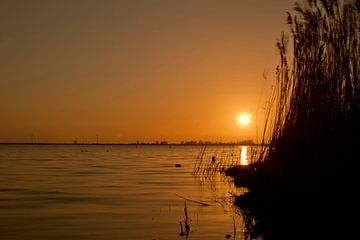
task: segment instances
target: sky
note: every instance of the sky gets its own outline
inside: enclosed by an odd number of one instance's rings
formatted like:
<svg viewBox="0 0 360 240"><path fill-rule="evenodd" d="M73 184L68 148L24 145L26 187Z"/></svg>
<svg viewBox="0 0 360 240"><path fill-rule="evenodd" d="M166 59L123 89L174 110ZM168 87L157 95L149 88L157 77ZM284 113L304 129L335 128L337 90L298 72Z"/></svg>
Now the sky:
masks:
<svg viewBox="0 0 360 240"><path fill-rule="evenodd" d="M195 0L191 1L179 0L83 0L67 1L35 0L29 1L1 0L0 8L0 142L73 142L95 142L97 137L100 142L125 143L139 141L161 141L176 142L188 140L235 141L250 139L255 141L260 138L263 124L264 106L268 89L274 83L275 69L279 58L275 45L282 31L287 31L286 12L292 9L294 0ZM250 113L252 122L248 127L240 127L235 120L240 112Z"/></svg>

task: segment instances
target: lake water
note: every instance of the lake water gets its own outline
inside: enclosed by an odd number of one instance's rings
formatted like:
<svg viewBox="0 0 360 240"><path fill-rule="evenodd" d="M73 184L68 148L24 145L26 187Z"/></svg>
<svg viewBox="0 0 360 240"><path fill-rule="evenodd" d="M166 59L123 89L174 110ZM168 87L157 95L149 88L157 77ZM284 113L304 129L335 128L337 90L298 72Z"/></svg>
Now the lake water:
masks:
<svg viewBox="0 0 360 240"><path fill-rule="evenodd" d="M225 239L225 234L233 234L233 219L234 217L238 233L243 232L243 224L236 208L232 206L232 193L239 193L244 190L235 188L231 180L219 174L206 178L192 174L196 159L201 149L201 146L141 146L99 145L0 145L0 239L156 239L186 239L180 235L180 221L184 221L184 198L210 204L206 207L188 200L187 209L189 215L191 232L188 239ZM207 150L216 154L225 147L213 146ZM236 239L244 239L241 234L237 234ZM240 145L235 151L241 152ZM181 167L174 166L181 163Z"/></svg>

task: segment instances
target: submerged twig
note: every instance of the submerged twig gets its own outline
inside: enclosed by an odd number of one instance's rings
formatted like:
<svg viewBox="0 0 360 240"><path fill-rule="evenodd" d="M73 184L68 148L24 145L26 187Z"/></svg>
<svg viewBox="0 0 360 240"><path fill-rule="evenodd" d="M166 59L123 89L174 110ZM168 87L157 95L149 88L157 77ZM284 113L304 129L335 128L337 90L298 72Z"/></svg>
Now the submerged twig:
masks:
<svg viewBox="0 0 360 240"><path fill-rule="evenodd" d="M217 203L219 203L224 209L225 207L225 205L221 202L217 200L213 201Z"/></svg>
<svg viewBox="0 0 360 240"><path fill-rule="evenodd" d="M186 202L184 202L184 210L185 218L184 222L185 228L185 232L184 230L182 222L180 220L180 231L179 235L183 237L183 236L187 236L186 237L187 240L190 232L190 227L188 215L187 210Z"/></svg>
<svg viewBox="0 0 360 240"><path fill-rule="evenodd" d="M184 202L184 206L185 222L185 226L186 236L188 236L190 232L190 226L188 222L188 216L186 202Z"/></svg>
<svg viewBox="0 0 360 240"><path fill-rule="evenodd" d="M236 237L236 226L234 217L233 216L233 221L234 235L234 240Z"/></svg>
<svg viewBox="0 0 360 240"><path fill-rule="evenodd" d="M181 230L179 234L181 236L185 236L186 234L183 230L182 222L180 220L180 228Z"/></svg>
<svg viewBox="0 0 360 240"><path fill-rule="evenodd" d="M182 196L178 194L176 194L176 196L187 201L199 204L205 206L211 206L211 205L207 203L194 200L189 199Z"/></svg>

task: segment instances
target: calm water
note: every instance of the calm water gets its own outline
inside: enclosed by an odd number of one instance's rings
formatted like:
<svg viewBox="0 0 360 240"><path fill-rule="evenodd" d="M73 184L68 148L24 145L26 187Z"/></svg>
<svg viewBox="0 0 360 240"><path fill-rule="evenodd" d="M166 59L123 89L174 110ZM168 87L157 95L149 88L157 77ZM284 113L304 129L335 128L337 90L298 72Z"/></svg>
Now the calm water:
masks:
<svg viewBox="0 0 360 240"><path fill-rule="evenodd" d="M184 220L184 201L175 194L194 200L208 203L212 206L202 206L195 203L187 202L188 213L191 220L190 226L193 231L188 239L225 239L225 235L233 232L233 217L235 217L238 232L242 232L242 220L231 203L231 193L242 191L235 188L230 180L220 175L216 175L209 179L202 179L192 174L193 167L200 148L196 146L122 146L49 145L0 145L0 239L171 239L185 239L179 236L180 229L179 222ZM220 151L222 147L212 147L214 152ZM182 168L176 168L174 164L181 164ZM238 234L236 239L242 239L242 235Z"/></svg>

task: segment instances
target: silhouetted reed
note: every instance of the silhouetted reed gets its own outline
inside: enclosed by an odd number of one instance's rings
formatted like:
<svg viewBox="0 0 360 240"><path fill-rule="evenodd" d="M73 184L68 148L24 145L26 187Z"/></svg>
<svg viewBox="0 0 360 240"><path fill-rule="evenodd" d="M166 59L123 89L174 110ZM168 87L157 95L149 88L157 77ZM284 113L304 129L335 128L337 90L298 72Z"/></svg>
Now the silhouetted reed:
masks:
<svg viewBox="0 0 360 240"><path fill-rule="evenodd" d="M240 159L240 153L236 150L236 146L228 146L220 148L209 148L205 145L201 150L196 160L194 168L193 173L201 177L207 178L212 176L215 173L220 172L229 167L236 165L238 159Z"/></svg>
<svg viewBox="0 0 360 240"><path fill-rule="evenodd" d="M242 159L241 152L244 150L239 145L212 147L207 148L205 144L200 151L196 159L193 170L193 173L198 176L206 178L212 177L216 173L223 172L227 169L230 169L231 167L235 167L242 163ZM263 146L254 145L250 146L246 146L244 149L247 152L246 157L246 162L251 163L257 161L262 150Z"/></svg>
<svg viewBox="0 0 360 240"><path fill-rule="evenodd" d="M181 236L185 236L186 238L187 239L188 239L190 232L190 221L188 215L186 202L184 202L184 212L185 218L183 224L184 222L184 228L182 223L180 220L180 231L179 235ZM185 232L184 230L185 227Z"/></svg>
<svg viewBox="0 0 360 240"><path fill-rule="evenodd" d="M294 176L318 177L320 173L327 176L344 167L351 164L359 132L360 116L360 84L359 79L360 57L359 31L360 23L360 1L325 1L309 0L304 7L297 3L294 7L297 15L293 16L288 12L288 21L291 31L293 50L293 60L290 68L287 53L288 39L283 35L277 45L280 55L280 61L277 71L277 82L269 112L269 122L267 130L271 134L263 134L270 136L269 147L263 159L267 169L279 177L287 179Z"/></svg>
<svg viewBox="0 0 360 240"><path fill-rule="evenodd" d="M288 236L292 239L306 237L306 231L316 231L306 238L329 234L330 229L334 231L347 227L340 223L335 224L331 219L344 219L354 206L352 199L358 179L357 169L353 168L357 160L360 131L360 83L359 79L360 63L359 31L360 27L360 0L309 0L301 4L295 3L294 14L288 13L287 21L290 27L292 53L287 52L289 42L287 37L283 34L277 45L280 57L280 62L277 68L276 78L277 82L269 102L262 143L268 143L268 148L261 153L260 162L246 170L242 167L239 171L229 170L236 179L252 190L237 199L238 206L242 207L248 220L248 228L254 232L260 231L269 239L281 239L285 233L296 234ZM328 225L326 229L319 227L324 223ZM336 193L335 189L341 189L342 193ZM330 207L339 209L330 211ZM257 220L254 227L254 215Z"/></svg>

